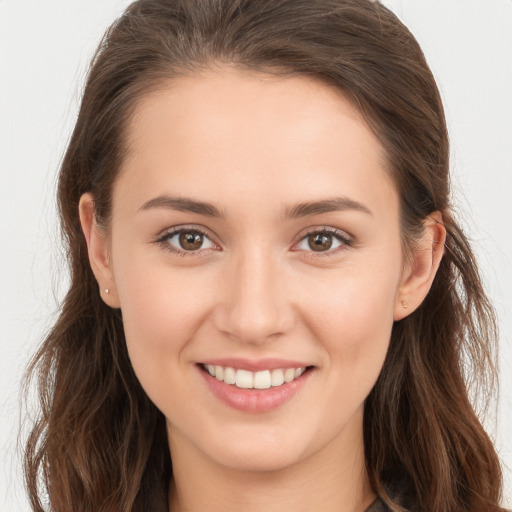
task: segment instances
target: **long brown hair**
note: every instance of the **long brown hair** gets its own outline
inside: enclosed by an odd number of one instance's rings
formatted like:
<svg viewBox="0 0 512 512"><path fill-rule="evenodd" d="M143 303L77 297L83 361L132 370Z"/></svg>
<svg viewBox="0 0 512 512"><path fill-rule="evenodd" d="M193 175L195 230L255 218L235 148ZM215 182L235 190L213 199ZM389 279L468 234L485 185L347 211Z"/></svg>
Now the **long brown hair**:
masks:
<svg viewBox="0 0 512 512"><path fill-rule="evenodd" d="M71 285L58 320L29 366L27 381L37 379L41 412L26 443L25 462L26 483L34 512L45 510L41 496L48 493L49 509L56 512L167 511L167 489L173 473L163 416L142 390L128 359L120 313L104 305L90 267L78 215L78 200L85 191L94 195L97 221L106 226L109 222L112 186L125 153L125 128L135 105L142 96L172 79L222 63L269 73L315 77L339 90L359 109L382 144L401 199L401 223L405 249L421 233L423 220L434 211L441 211L447 232L446 252L429 295L417 311L394 325L388 353L381 375L365 403L364 434L366 463L371 485L393 510L415 510L427 512L500 511L501 473L498 457L468 398L468 385L488 396L495 381L493 346L496 335L493 311L483 291L477 268L469 243L452 216L449 195L449 148L445 119L438 89L416 40L396 17L378 2L369 0L139 0L132 4L105 34L91 65L78 119L60 170L58 197L62 229L71 269ZM411 502L393 503L396 484L407 490Z"/></svg>

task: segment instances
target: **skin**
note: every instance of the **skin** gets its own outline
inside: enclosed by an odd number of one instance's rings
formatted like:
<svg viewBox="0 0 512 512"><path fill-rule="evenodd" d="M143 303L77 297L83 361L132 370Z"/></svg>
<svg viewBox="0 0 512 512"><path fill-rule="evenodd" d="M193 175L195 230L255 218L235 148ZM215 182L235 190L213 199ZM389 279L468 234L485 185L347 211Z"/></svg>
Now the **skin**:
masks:
<svg viewBox="0 0 512 512"><path fill-rule="evenodd" d="M444 230L438 213L426 219L424 235L405 260L399 228L399 197L388 171L382 147L356 109L331 87L305 77L278 78L224 67L176 81L140 100L127 131L129 149L114 188L111 224L107 233L94 224L93 198L86 193L80 201L80 213L92 267L105 303L122 310L127 344L133 367L147 394L167 418L174 473L170 491L170 511L284 510L363 511L375 498L365 474L362 426L364 401L376 381L385 359L393 323L413 312L427 294L442 256ZM238 357L254 360L270 357L301 361L313 367L306 383L288 403L271 411L257 414L236 410L223 403L206 388L197 363L219 357ZM147 202L164 195L211 203L223 216L214 217ZM296 217L285 217L297 204L343 198L362 205ZM182 254L171 251L180 247L177 235L161 240L171 228L199 229L207 235L201 248ZM326 233L332 248L316 253L308 243L308 233L336 229L349 243Z"/></svg>

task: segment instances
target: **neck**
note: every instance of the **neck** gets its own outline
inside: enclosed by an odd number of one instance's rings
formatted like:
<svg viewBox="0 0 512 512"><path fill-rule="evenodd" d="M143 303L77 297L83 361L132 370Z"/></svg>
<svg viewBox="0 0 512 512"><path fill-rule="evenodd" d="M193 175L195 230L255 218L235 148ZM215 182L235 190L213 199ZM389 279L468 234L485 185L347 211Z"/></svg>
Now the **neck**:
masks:
<svg viewBox="0 0 512 512"><path fill-rule="evenodd" d="M271 471L248 471L222 466L202 453L177 431L169 435L173 462L173 478L170 489L170 512L233 512L241 510L245 512L280 512L285 509L300 512L319 510L326 512L363 512L376 499L366 475L362 434L355 440L353 435L342 435L324 450L283 469Z"/></svg>

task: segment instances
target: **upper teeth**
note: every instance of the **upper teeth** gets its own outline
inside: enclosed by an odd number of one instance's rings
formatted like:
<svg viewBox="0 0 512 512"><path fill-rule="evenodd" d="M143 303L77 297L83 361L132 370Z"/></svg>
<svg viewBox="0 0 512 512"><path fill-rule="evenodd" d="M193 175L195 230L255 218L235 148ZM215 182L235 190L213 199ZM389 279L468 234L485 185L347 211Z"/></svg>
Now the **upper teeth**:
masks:
<svg viewBox="0 0 512 512"><path fill-rule="evenodd" d="M304 373L306 367L296 368L266 370L255 372L239 369L236 370L231 367L224 367L216 365L206 365L204 366L210 375L227 384L235 385L239 388L248 389L267 389L271 387L275 387L292 381Z"/></svg>

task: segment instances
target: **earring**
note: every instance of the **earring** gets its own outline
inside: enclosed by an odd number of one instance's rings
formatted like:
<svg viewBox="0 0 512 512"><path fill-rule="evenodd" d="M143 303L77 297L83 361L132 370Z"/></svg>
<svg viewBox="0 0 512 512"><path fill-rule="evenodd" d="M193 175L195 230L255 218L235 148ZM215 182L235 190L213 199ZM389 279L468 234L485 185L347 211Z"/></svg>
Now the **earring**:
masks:
<svg viewBox="0 0 512 512"><path fill-rule="evenodd" d="M104 293L107 294L111 293L110 292L110 291L107 287L105 290L104 288Z"/></svg>
<svg viewBox="0 0 512 512"><path fill-rule="evenodd" d="M401 303L403 308L406 309L408 308L408 304L406 300L402 300Z"/></svg>

